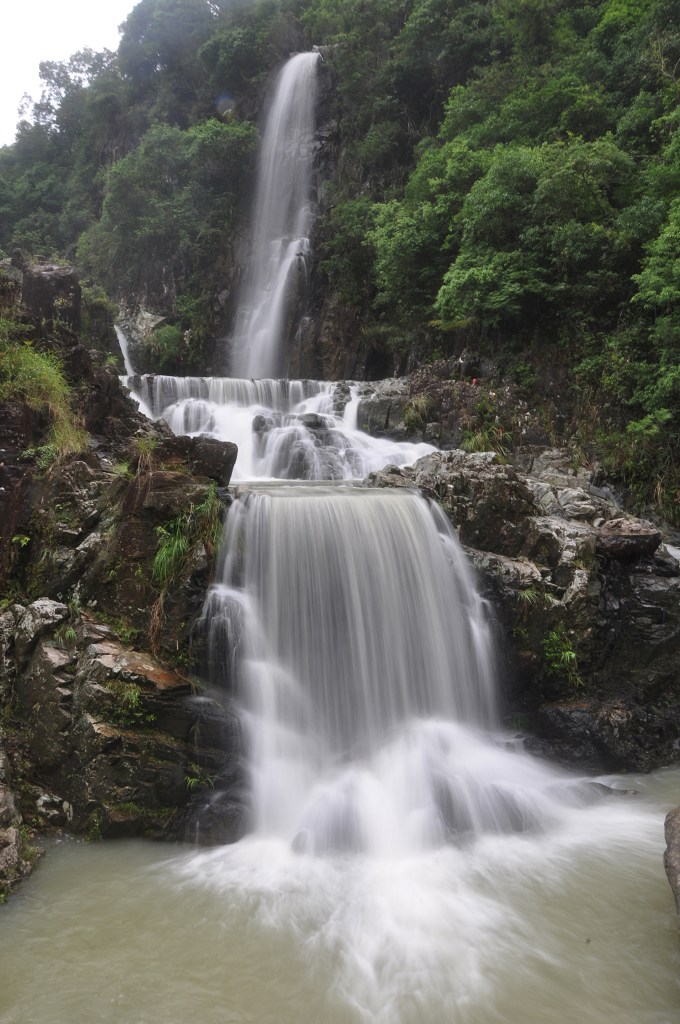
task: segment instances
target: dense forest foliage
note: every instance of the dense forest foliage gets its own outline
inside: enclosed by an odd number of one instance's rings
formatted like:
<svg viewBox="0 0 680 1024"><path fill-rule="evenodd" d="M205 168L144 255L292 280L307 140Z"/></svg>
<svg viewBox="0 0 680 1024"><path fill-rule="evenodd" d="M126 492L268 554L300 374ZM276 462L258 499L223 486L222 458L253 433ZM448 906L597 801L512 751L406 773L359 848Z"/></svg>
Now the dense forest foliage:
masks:
<svg viewBox="0 0 680 1024"><path fill-rule="evenodd" d="M259 113L272 72L293 51L322 44L332 85L323 111L333 162L316 231L317 276L326 301L350 308L367 345L427 361L469 346L492 352L529 389L540 362L564 363L581 410L583 446L594 447L629 485L677 519L680 513L680 6L675 0L253 0L141 0L124 22L118 52L79 52L69 62L40 65L45 91L19 126L15 145L0 150L0 247L74 258L84 274L112 295L146 300L199 340L214 328L214 293L228 267L250 200Z"/></svg>

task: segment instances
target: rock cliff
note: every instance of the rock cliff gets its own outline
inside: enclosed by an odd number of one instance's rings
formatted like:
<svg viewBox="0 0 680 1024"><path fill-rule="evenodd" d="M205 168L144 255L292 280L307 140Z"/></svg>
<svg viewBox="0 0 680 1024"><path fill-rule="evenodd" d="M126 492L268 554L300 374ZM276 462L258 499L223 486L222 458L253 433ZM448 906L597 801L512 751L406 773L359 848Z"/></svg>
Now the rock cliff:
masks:
<svg viewBox="0 0 680 1024"><path fill-rule="evenodd" d="M0 578L4 598L0 611L0 898L29 870L37 854L30 842L33 830L63 826L91 836L142 835L201 838L195 808L210 802L215 780L231 794L232 816L218 825L231 839L239 833L240 735L227 695L210 695L196 673L202 661L201 638L195 627L211 574L222 519L230 499L226 490L236 457L236 446L209 439L176 438L164 424L153 424L142 416L104 357L81 346L77 333L79 285L68 269L34 266L23 272L23 293L13 293L11 314L36 350L57 353L73 389L74 411L84 429L84 450L61 458L44 446L49 418L20 401L0 403L0 427L4 442L0 471ZM180 538L181 552L160 573L155 563L160 547Z"/></svg>

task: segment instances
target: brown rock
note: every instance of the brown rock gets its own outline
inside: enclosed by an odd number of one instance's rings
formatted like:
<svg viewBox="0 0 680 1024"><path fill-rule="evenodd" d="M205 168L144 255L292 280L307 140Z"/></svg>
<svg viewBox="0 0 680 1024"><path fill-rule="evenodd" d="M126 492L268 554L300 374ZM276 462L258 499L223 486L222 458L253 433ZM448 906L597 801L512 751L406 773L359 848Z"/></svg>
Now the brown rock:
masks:
<svg viewBox="0 0 680 1024"><path fill-rule="evenodd" d="M134 651L114 641L103 641L92 646L95 660L106 672L121 678L125 678L139 682L147 688L159 691L176 691L191 692L190 683L186 677L162 666L150 656L138 651Z"/></svg>
<svg viewBox="0 0 680 1024"><path fill-rule="evenodd" d="M597 552L602 555L623 560L630 560L646 555L652 555L661 542L661 534L659 530L644 522L620 518L608 521L598 532L597 541Z"/></svg>
<svg viewBox="0 0 680 1024"><path fill-rule="evenodd" d="M680 915L680 806L668 813L665 820L665 837L667 846L664 855L664 865L670 886L673 892L677 914Z"/></svg>

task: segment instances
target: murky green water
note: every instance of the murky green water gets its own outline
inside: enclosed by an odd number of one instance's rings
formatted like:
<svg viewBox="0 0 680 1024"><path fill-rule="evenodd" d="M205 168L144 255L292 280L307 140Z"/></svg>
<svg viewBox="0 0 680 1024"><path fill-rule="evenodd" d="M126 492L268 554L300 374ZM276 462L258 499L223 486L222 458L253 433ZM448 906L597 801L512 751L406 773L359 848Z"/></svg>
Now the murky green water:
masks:
<svg viewBox="0 0 680 1024"><path fill-rule="evenodd" d="M365 1021L398 1024L676 1024L680 1017L680 950L671 895L662 867L664 812L680 801L680 770L618 782L640 789L640 795L574 811L573 819L548 835L489 837L466 849L448 849L395 860L370 858L316 859L292 855L278 840L253 840L205 853L138 842L86 844L69 840L50 848L33 877L0 913L0 1023L5 1024L317 1024L353 1024Z"/></svg>

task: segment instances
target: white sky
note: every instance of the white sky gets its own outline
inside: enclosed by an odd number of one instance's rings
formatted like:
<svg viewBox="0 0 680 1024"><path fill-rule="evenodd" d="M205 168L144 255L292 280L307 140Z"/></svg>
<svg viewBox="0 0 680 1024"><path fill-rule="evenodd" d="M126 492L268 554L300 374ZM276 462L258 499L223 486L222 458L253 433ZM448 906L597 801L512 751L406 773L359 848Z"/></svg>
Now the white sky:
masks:
<svg viewBox="0 0 680 1024"><path fill-rule="evenodd" d="M116 51L119 40L118 28L136 4L138 0L3 0L0 26L0 146L13 142L19 116L17 112L23 94L27 92L35 99L39 98L41 90L38 67L42 60L66 61L73 53L88 47L96 51L106 48Z"/></svg>

